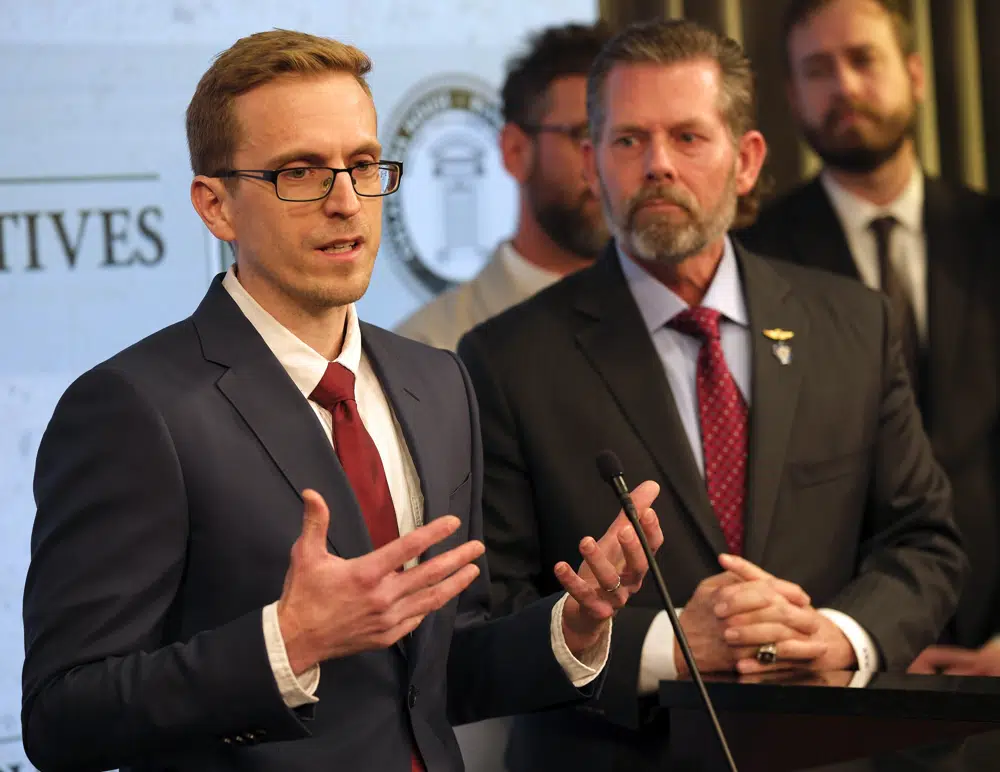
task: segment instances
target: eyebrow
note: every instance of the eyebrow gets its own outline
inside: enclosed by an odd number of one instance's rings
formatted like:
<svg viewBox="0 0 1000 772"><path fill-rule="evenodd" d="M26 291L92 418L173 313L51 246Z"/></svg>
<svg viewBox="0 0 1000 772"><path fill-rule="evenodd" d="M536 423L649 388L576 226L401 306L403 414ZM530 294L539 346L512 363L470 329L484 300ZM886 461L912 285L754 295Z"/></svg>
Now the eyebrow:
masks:
<svg viewBox="0 0 1000 772"><path fill-rule="evenodd" d="M802 59L802 64L805 65L823 63L833 59L837 55L838 51L823 50L809 54ZM840 50L849 55L866 54L871 54L875 52L876 48L870 43L860 43L847 46Z"/></svg>
<svg viewBox="0 0 1000 772"><path fill-rule="evenodd" d="M669 127L670 132L676 131L697 130L704 131L709 127L704 119L697 117L692 117L677 122ZM634 124L622 124L615 126L611 126L610 133L615 134L630 134L647 135L652 133L652 129Z"/></svg>
<svg viewBox="0 0 1000 772"><path fill-rule="evenodd" d="M299 148L284 152L273 158L266 164L267 168L276 169L294 161L300 161L313 166L327 166L327 159L317 152ZM380 159L382 148L379 142L365 142L358 146L350 153L349 157L367 153Z"/></svg>
<svg viewBox="0 0 1000 772"><path fill-rule="evenodd" d="M650 134L650 129L634 124L621 124L612 126L609 133L618 134Z"/></svg>

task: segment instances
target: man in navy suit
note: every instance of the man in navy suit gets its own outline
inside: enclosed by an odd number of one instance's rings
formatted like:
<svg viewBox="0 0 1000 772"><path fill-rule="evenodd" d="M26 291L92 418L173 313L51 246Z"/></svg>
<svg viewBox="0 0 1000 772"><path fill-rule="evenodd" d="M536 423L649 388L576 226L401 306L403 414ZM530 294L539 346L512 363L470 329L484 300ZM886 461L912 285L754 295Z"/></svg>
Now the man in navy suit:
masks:
<svg viewBox="0 0 1000 772"><path fill-rule="evenodd" d="M187 112L193 204L212 234L234 246L237 267L215 281L193 316L131 347L80 377L63 396L39 448L35 481L37 510L24 603L26 647L22 719L27 755L40 770L127 768L133 770L462 770L451 724L582 699L596 692L609 651L612 615L638 590L647 567L629 521L620 513L600 540L582 538L580 572L561 561L553 569L565 592L541 600L517 616L487 622L489 589L481 539L482 463L477 408L468 378L457 358L359 322L354 306L367 287L380 238L381 198L398 188L402 165L381 159L364 53L335 41L279 30L244 38L218 57L199 84ZM659 489L649 482L634 492L644 530L655 548L663 539L650 505Z"/></svg>

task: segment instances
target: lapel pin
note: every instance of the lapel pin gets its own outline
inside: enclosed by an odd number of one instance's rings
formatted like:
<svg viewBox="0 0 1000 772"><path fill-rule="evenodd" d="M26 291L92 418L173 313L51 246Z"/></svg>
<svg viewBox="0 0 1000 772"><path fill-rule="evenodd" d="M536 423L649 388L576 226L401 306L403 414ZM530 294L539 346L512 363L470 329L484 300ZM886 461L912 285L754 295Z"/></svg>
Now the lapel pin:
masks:
<svg viewBox="0 0 1000 772"><path fill-rule="evenodd" d="M786 330L779 328L772 329L765 329L762 331L764 336L773 341L772 352L781 365L787 365L791 363L792 359L792 350L788 341L794 337L794 331Z"/></svg>

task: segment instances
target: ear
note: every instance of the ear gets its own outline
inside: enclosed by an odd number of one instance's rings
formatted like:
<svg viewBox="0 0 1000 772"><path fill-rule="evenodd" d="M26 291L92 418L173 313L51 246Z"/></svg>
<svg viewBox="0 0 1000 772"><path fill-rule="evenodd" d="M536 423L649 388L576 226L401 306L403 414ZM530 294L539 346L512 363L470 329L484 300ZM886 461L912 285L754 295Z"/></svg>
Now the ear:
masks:
<svg viewBox="0 0 1000 772"><path fill-rule="evenodd" d="M750 192L756 184L767 154L767 147L766 142L761 132L752 130L745 133L739 141L735 184L738 195L744 195Z"/></svg>
<svg viewBox="0 0 1000 772"><path fill-rule="evenodd" d="M923 60L919 53L915 52L907 56L906 61L906 67L911 81L914 98L917 103L923 103L926 92L926 73Z"/></svg>
<svg viewBox="0 0 1000 772"><path fill-rule="evenodd" d="M600 182L597 169L597 149L592 139L588 139L581 142L582 165L582 171L584 180L594 196L600 200L602 195L600 186Z"/></svg>
<svg viewBox="0 0 1000 772"><path fill-rule="evenodd" d="M502 127L499 138L499 146L504 166L508 173L520 184L526 183L534 164L535 142L521 127L514 123L508 122Z"/></svg>
<svg viewBox="0 0 1000 772"><path fill-rule="evenodd" d="M211 233L219 240L227 242L232 242L236 240L236 233L231 220L231 202L232 196L221 179L197 175L191 183L190 196L194 208Z"/></svg>

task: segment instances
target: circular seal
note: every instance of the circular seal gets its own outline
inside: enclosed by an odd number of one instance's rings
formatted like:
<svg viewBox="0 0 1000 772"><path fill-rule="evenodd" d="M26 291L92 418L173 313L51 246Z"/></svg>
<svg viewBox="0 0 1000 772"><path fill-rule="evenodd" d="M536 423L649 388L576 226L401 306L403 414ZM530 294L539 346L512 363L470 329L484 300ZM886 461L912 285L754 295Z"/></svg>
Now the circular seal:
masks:
<svg viewBox="0 0 1000 772"><path fill-rule="evenodd" d="M403 161L404 177L399 190L385 199L384 215L386 232L398 258L411 275L434 294L475 276L488 260L496 244L512 232L516 216L517 189L503 167L497 140L503 120L494 88L469 75L449 74L421 82L406 95L391 117L383 140L385 159Z"/></svg>

